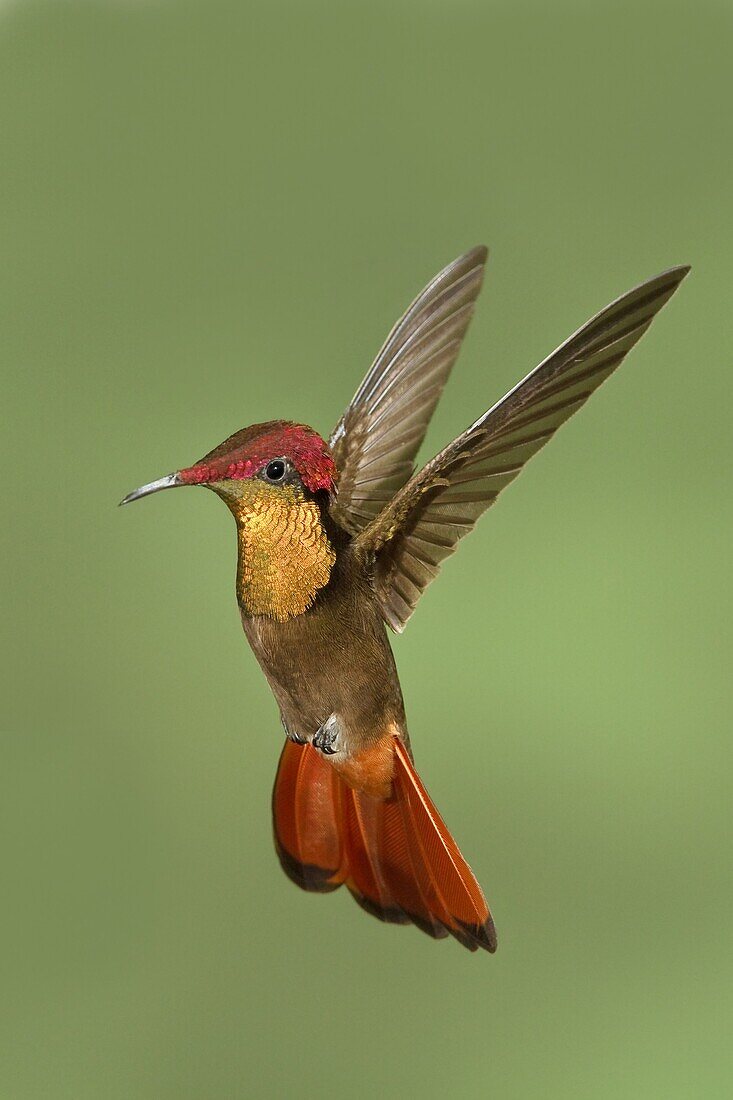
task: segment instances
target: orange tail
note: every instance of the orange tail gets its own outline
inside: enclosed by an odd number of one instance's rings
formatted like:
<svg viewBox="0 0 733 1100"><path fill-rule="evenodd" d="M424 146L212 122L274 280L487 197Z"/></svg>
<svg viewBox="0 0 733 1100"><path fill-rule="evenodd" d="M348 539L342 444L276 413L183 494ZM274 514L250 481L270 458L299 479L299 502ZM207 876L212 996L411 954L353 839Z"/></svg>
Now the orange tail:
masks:
<svg viewBox="0 0 733 1100"><path fill-rule="evenodd" d="M494 924L482 891L417 775L405 745L394 737L394 770L391 798L381 801L353 789L339 777L332 764L311 746L285 742L273 793L274 838L283 869L294 882L306 890L329 891L345 882L360 906L380 919L394 923L413 923L436 939L450 934L471 950L481 947L493 952L497 947Z"/></svg>

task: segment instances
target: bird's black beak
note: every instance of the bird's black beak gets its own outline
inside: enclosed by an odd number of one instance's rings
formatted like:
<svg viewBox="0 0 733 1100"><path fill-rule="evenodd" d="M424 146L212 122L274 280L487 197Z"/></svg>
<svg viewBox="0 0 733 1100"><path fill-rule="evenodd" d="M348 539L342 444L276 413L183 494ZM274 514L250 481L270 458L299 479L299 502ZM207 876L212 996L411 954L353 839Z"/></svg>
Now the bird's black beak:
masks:
<svg viewBox="0 0 733 1100"><path fill-rule="evenodd" d="M162 478L142 486L129 493L124 499L120 501L120 505L124 505L156 492L186 484L181 478L179 473L172 473Z"/></svg>

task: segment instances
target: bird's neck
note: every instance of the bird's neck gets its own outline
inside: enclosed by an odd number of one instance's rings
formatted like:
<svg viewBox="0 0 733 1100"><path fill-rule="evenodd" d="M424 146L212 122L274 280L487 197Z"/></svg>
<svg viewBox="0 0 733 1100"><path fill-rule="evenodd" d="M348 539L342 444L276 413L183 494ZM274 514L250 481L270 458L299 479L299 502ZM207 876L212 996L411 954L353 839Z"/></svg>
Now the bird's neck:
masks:
<svg viewBox="0 0 733 1100"><path fill-rule="evenodd" d="M280 489L272 492L263 492L246 502L246 508L232 508L237 523L238 541L237 597L244 614L252 616L266 616L282 622L303 613L313 604L319 591L328 584L336 555L323 524L319 507L315 502L287 489Z"/></svg>

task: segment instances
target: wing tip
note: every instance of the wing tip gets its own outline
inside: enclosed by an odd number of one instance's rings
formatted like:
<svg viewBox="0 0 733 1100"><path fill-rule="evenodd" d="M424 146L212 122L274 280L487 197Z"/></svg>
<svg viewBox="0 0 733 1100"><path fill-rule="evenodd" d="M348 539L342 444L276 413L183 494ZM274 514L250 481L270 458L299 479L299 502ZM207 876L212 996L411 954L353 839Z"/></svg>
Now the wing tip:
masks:
<svg viewBox="0 0 733 1100"><path fill-rule="evenodd" d="M680 265L676 265L661 274L676 275L680 281L688 275L692 269L692 264L682 264Z"/></svg>
<svg viewBox="0 0 733 1100"><path fill-rule="evenodd" d="M684 264L670 267L642 282L609 304L608 309L621 303L625 300L633 298L637 293L644 290L651 291L660 296L666 295L665 301L657 309L661 307L676 290L692 269L691 264Z"/></svg>
<svg viewBox="0 0 733 1100"><path fill-rule="evenodd" d="M663 271L657 276L651 279L650 282L667 282L676 289L692 270L692 264L682 264L673 266Z"/></svg>
<svg viewBox="0 0 733 1100"><path fill-rule="evenodd" d="M460 271L464 274L484 267L488 260L490 253L489 247L484 244L476 244L460 254L443 268L435 277L434 282L441 280L447 275Z"/></svg>
<svg viewBox="0 0 733 1100"><path fill-rule="evenodd" d="M487 262L490 252L489 248L486 244L480 243L469 249L465 254L466 258L473 256L478 261L485 264Z"/></svg>

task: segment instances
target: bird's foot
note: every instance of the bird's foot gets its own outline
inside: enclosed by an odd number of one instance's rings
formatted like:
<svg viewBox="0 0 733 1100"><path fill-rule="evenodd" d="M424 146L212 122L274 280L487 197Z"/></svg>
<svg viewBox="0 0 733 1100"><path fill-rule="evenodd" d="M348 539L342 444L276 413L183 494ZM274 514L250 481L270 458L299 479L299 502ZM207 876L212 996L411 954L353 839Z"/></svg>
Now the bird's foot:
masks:
<svg viewBox="0 0 733 1100"><path fill-rule="evenodd" d="M340 751L339 735L340 731L340 722L337 714L332 714L321 726L313 737L312 742L313 746L322 752L327 755L333 755Z"/></svg>
<svg viewBox="0 0 733 1100"><path fill-rule="evenodd" d="M281 723L288 739L296 744L303 745L307 744L307 740L299 735L299 734L289 729L281 715Z"/></svg>

